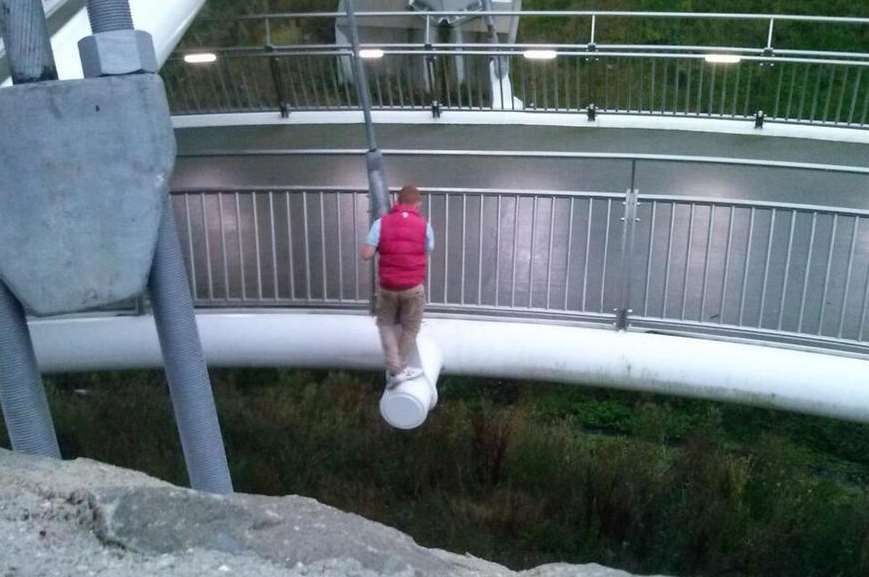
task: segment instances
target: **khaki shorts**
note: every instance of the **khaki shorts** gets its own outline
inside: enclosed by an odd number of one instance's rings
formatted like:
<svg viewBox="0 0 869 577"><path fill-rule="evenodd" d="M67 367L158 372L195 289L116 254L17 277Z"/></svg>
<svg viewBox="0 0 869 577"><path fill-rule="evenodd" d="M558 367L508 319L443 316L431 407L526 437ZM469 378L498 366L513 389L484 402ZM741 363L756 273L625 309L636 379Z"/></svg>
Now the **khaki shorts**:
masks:
<svg viewBox="0 0 869 577"><path fill-rule="evenodd" d="M381 288L378 295L376 315L378 326L401 325L404 331L418 332L424 312L426 298L424 286L420 285L403 291L392 291Z"/></svg>
<svg viewBox="0 0 869 577"><path fill-rule="evenodd" d="M423 284L403 291L392 291L381 289L377 299L377 323L379 330L387 369L393 374L397 374L408 366L408 362L416 344L416 338L420 330L426 299Z"/></svg>

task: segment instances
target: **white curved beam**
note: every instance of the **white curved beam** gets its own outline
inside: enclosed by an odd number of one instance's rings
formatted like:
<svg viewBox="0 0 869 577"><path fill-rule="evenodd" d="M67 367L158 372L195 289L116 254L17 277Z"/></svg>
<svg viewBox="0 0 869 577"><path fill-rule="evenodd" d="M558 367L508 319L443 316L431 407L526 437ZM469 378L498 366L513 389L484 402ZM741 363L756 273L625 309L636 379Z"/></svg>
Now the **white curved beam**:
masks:
<svg viewBox="0 0 869 577"><path fill-rule="evenodd" d="M808 139L849 143L869 144L869 130L845 127L767 122L761 132L754 128L753 122L745 120L669 116L663 115L634 115L609 112L597 115L595 121L588 121L584 114L556 112L522 112L522 102L516 98L515 111L467 111L443 110L437 119L427 110L372 110L372 119L375 124L422 125L500 125L513 126L519 134L523 126L544 126L578 128L607 128L665 130ZM172 117L175 129L232 126L313 125L341 125L362 123L362 111L302 111L295 111L286 119L278 112L252 112L176 115Z"/></svg>
<svg viewBox="0 0 869 577"><path fill-rule="evenodd" d="M869 423L869 361L785 349L679 337L547 324L433 318L426 320L422 333L438 345L442 354L444 374L538 380L600 386L752 405ZM274 366L379 370L383 365L374 321L366 316L304 312L253 313L199 313L197 318L206 356L213 367ZM30 324L40 367L47 372L157 367L163 366L152 317L104 317L35 321Z"/></svg>

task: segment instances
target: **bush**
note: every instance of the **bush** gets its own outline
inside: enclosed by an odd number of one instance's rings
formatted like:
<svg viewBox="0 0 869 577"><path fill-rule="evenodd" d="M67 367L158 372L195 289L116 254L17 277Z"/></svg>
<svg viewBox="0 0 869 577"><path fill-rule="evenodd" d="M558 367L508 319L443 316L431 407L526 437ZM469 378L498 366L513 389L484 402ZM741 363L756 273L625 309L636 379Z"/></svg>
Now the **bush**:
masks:
<svg viewBox="0 0 869 577"><path fill-rule="evenodd" d="M818 418L691 400L535 383L444 379L439 406L420 430L399 433L385 425L378 414L379 375L271 370L213 371L213 383L235 486L241 493L300 494L402 529L424 545L469 553L520 568L556 561L605 563L639 573L753 576L861 576L869 573L869 562L868 427ZM184 484L186 477L167 390L160 372L130 372L56 377L46 384L65 458L87 456ZM0 444L9 446L2 429Z"/></svg>

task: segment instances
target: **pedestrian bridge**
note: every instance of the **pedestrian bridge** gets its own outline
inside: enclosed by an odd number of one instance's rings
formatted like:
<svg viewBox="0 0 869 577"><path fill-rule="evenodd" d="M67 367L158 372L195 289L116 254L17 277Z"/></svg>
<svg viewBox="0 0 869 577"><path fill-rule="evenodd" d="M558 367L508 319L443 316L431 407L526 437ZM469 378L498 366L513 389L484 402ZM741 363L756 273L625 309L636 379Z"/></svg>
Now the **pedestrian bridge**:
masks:
<svg viewBox="0 0 869 577"><path fill-rule="evenodd" d="M866 31L868 19L579 12L537 13L492 12L494 18L570 17L589 26L587 38L577 44L441 43L430 37L437 20L456 13L425 13L421 42L363 44L374 112L392 185L419 181L438 242L425 281L430 305L419 353L436 350L436 373L575 382L747 403L869 422L869 134L867 130L869 49L847 53L777 46L777 33L789 26L819 26ZM345 44L279 44L290 29L306 30L304 22L335 22L340 13L257 15L234 20L260 46L192 46L188 43L169 57L163 71L176 124L180 152L171 195L206 353L212 366L267 365L376 369L380 364L378 341L368 310L373 285L372 270L356 256L370 220L360 105L350 71L355 52ZM146 300L112 311L31 322L37 354L46 371L157 366L163 361ZM759 46L618 44L601 38L601 21L637 18L693 21L729 18L761 29ZM359 13L360 19L395 18L397 13Z"/></svg>
<svg viewBox="0 0 869 577"><path fill-rule="evenodd" d="M618 154L386 150L389 166L430 162L446 172L456 159L511 160L522 170L539 170L541 165L567 164L587 186L569 190L426 187L424 205L438 239L426 282L431 311L421 338L435 348L444 373L575 382L741 402L854 419L866 420L869 395L865 388L869 297L869 211L863 208L772 201L764 183L789 182L816 188L818 196L831 195L833 181L844 205L858 201L869 176L869 168L716 158ZM372 283L371 269L355 256L368 225L368 193L363 188L309 185L177 188L172 197L206 350L211 366L274 365L376 369L381 363L374 323L367 315ZM146 302L120 315L35 321L33 329L38 354L46 370L80 370L160 365L160 347ZM343 162L364 165L363 150L300 150L252 151L250 160L322 165L338 171ZM677 185L669 194L656 190L682 171L714 184L715 195L699 196ZM221 157L202 152L181 163L178 178L193 178L187 170L222 169ZM719 196L733 181L742 182L740 199ZM746 188L757 177L761 189Z"/></svg>

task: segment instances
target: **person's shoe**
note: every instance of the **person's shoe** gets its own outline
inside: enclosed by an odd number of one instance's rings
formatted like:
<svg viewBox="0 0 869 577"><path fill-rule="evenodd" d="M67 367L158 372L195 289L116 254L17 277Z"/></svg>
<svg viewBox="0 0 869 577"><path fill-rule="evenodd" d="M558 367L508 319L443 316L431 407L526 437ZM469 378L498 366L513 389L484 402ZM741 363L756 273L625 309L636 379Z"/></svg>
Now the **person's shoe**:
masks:
<svg viewBox="0 0 869 577"><path fill-rule="evenodd" d="M422 369L415 367L407 367L403 372L405 375L405 380L412 380L417 378L423 376L424 373Z"/></svg>
<svg viewBox="0 0 869 577"><path fill-rule="evenodd" d="M423 371L421 369L413 367L408 367L398 373L393 375L390 372L386 388L391 389L402 383L419 377L423 375Z"/></svg>
<svg viewBox="0 0 869 577"><path fill-rule="evenodd" d="M397 386L402 382L403 382L402 378L404 371L399 371L398 373L394 373L390 371L386 371L386 388L389 390L393 389Z"/></svg>

